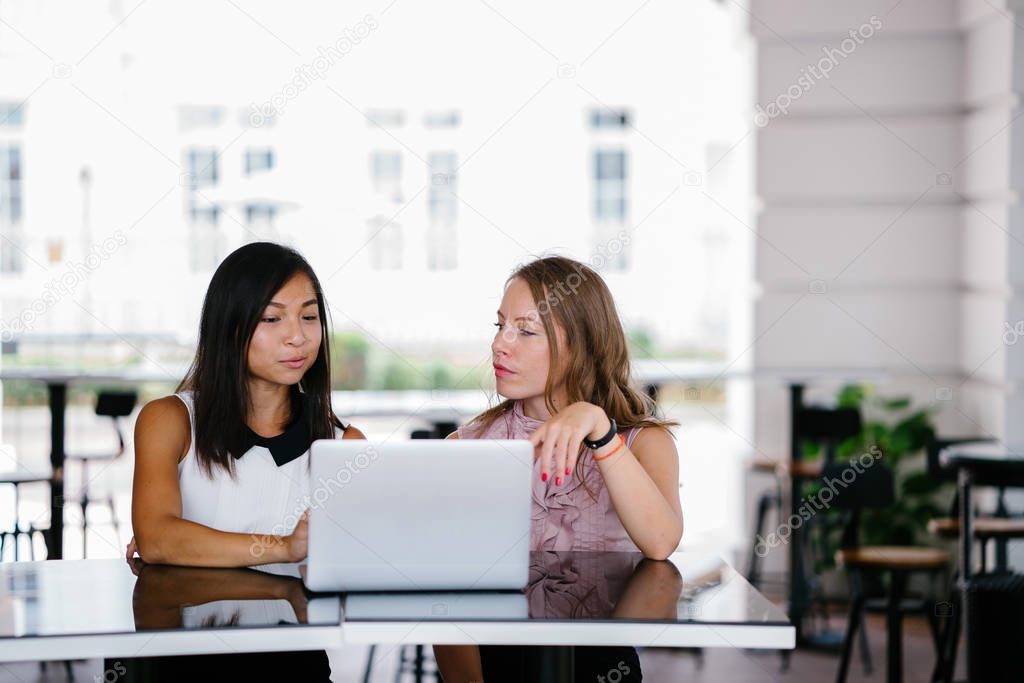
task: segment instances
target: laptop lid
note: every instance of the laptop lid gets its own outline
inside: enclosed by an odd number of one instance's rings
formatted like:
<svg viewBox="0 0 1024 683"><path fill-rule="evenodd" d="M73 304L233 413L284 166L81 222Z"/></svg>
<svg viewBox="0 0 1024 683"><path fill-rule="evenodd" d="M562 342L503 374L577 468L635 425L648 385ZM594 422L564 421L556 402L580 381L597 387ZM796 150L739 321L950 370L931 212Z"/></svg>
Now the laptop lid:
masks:
<svg viewBox="0 0 1024 683"><path fill-rule="evenodd" d="M396 441L320 440L311 445L310 518L307 587L319 591L442 590L485 590L522 589L528 582L533 446L526 440L452 440Z"/></svg>

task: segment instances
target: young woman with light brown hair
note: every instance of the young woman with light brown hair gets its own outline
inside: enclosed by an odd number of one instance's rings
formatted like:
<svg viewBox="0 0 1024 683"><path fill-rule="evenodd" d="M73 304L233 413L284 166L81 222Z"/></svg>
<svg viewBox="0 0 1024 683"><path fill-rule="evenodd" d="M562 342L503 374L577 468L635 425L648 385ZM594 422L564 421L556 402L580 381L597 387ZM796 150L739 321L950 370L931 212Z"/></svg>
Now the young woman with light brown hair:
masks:
<svg viewBox="0 0 1024 683"><path fill-rule="evenodd" d="M506 400L471 420L448 438L528 439L535 445L531 550L639 551L649 558L661 561L677 549L684 528L678 489L678 456L670 427L676 424L657 417L653 401L631 385L628 344L610 292L602 278L585 264L563 257L546 257L520 267L507 280L496 323L497 331L491 346L497 393ZM516 680L530 649L435 646L435 654L446 682ZM632 648L578 648L577 680L596 680L587 672L607 673L607 661L632 660L639 676L639 664Z"/></svg>

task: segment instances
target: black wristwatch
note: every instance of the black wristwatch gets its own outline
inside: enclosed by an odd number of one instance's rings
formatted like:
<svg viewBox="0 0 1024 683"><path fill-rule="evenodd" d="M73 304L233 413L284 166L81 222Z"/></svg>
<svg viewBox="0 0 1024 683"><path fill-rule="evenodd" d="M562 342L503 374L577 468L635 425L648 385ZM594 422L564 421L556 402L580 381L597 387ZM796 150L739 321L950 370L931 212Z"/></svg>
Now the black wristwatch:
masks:
<svg viewBox="0 0 1024 683"><path fill-rule="evenodd" d="M591 450L596 450L611 442L618 433L618 428L615 419L609 416L610 428L607 434L597 440L593 441L586 439L583 440L584 445Z"/></svg>

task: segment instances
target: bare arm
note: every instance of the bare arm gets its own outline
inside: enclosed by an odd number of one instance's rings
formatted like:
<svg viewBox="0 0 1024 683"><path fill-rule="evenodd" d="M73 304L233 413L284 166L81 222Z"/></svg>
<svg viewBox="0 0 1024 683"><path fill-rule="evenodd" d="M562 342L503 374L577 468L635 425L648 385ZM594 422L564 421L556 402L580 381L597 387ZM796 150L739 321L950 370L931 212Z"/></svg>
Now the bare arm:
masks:
<svg viewBox="0 0 1024 683"><path fill-rule="evenodd" d="M597 462L617 513L627 533L649 559L664 560L677 549L683 532L683 518L679 496L678 454L673 440L666 430L659 428L645 428L638 435L631 448L622 447L619 452ZM602 456L613 450L618 443L617 439L597 451L596 456Z"/></svg>
<svg viewBox="0 0 1024 683"><path fill-rule="evenodd" d="M147 563L216 567L238 567L277 562L296 562L305 558L306 520L302 520L290 536L262 535L223 532L182 518L182 504L177 465L189 450L191 432L187 408L178 398L170 396L148 403L139 414L135 429L135 463L132 504L132 520L136 546L140 557Z"/></svg>
<svg viewBox="0 0 1024 683"><path fill-rule="evenodd" d="M631 449L619 437L593 452L616 512L629 536L648 558L660 560L665 559L676 550L683 531L683 523L678 491L678 456L673 439L666 429L651 427L641 430ZM597 440L609 432L612 423L602 408L586 402L577 402L565 408L535 430L529 437L541 462L542 480L553 476L555 486L561 486L561 477L569 475L582 451L581 446L584 439Z"/></svg>

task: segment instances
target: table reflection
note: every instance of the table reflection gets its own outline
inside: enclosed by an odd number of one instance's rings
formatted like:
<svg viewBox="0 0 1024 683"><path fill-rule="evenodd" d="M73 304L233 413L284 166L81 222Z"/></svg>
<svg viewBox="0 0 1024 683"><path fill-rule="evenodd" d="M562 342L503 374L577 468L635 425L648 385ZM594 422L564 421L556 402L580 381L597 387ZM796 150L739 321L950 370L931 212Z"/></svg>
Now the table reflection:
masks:
<svg viewBox="0 0 1024 683"><path fill-rule="evenodd" d="M300 578L249 569L226 569L179 567L146 564L136 560L132 568L137 577L132 599L136 630L271 626L308 623L308 600Z"/></svg>
<svg viewBox="0 0 1024 683"><path fill-rule="evenodd" d="M147 564L135 559L130 565L137 578L131 598L136 630L210 629L244 627L272 627L309 624L309 600L297 572L277 573L262 570L177 567ZM329 681L330 672L326 653L319 651L144 658L124 661L125 681L278 680ZM336 625L340 619L335 608L333 621Z"/></svg>
<svg viewBox="0 0 1024 683"><path fill-rule="evenodd" d="M544 551L531 553L530 582L526 589L529 617L543 619L598 619L677 620L678 606L683 587L683 578L672 562L649 560L640 553L607 552L590 553Z"/></svg>
<svg viewBox="0 0 1024 683"><path fill-rule="evenodd" d="M684 585L683 578L673 562L648 560L639 553L605 552L566 552L541 551L530 553L529 585L521 592L480 592L350 593L345 597L344 620L349 621L455 621L602 620L671 621L688 618L686 604L719 577L713 574L701 578L701 583ZM691 597L682 598L685 592Z"/></svg>

